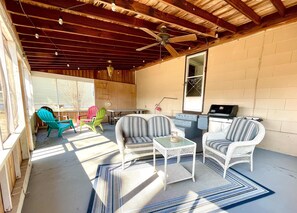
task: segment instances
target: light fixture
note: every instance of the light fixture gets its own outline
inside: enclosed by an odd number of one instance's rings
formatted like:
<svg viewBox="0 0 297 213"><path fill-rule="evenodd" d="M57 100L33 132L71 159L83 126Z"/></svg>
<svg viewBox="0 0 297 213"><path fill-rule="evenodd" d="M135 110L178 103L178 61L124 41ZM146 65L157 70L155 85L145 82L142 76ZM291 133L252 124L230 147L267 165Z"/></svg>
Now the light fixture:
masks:
<svg viewBox="0 0 297 213"><path fill-rule="evenodd" d="M113 12L116 12L116 7L115 0L112 0L111 9Z"/></svg>
<svg viewBox="0 0 297 213"><path fill-rule="evenodd" d="M55 50L55 55L58 56L58 52L56 51Z"/></svg>
<svg viewBox="0 0 297 213"><path fill-rule="evenodd" d="M76 68L79 70L80 70L80 67Z"/></svg>
<svg viewBox="0 0 297 213"><path fill-rule="evenodd" d="M67 63L67 67L70 67L69 63L68 65Z"/></svg>
<svg viewBox="0 0 297 213"><path fill-rule="evenodd" d="M109 76L111 80L113 74L114 68L115 67L112 67L111 63L113 62L110 60L106 61L110 64L107 66L108 77Z"/></svg>
<svg viewBox="0 0 297 213"><path fill-rule="evenodd" d="M38 39L39 39L39 34L37 33L35 33L35 38Z"/></svg>
<svg viewBox="0 0 297 213"><path fill-rule="evenodd" d="M58 23L61 25L63 25L63 20L61 16L60 16L58 20Z"/></svg>

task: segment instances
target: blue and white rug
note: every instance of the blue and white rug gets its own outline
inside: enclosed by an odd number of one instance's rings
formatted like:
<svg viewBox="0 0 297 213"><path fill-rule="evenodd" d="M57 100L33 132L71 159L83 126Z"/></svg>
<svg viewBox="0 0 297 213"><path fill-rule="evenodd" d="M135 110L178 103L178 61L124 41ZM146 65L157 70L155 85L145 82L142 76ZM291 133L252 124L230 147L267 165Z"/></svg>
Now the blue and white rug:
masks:
<svg viewBox="0 0 297 213"><path fill-rule="evenodd" d="M152 164L152 160L142 161L138 161L124 170L121 169L121 165L101 165L98 167L97 176L94 183L94 189L91 196L88 211L89 213L110 212L187 212L191 211L204 212L220 211L273 194L273 192L260 184L231 169L228 170L226 179L222 178L223 169L215 163L208 159L204 165L201 161L201 157L198 154L195 167L195 183L191 179L167 185L166 192L163 188L162 170L164 166L164 159L157 159L157 165L158 173L154 172ZM187 170L191 171L192 166L191 157L186 157L181 163ZM173 165L174 161L172 160L168 162Z"/></svg>

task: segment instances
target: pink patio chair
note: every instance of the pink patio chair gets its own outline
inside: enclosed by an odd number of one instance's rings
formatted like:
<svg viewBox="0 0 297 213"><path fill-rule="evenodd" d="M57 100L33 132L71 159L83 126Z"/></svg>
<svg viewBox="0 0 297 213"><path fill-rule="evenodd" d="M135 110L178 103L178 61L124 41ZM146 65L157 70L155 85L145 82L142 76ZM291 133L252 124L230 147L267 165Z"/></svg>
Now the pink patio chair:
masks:
<svg viewBox="0 0 297 213"><path fill-rule="evenodd" d="M77 120L77 124L80 125L80 122L81 120L85 122L91 122L94 117L96 117L96 112L97 114L98 108L96 106L92 106L88 108L87 115L79 115ZM87 118L82 119L82 117L85 117L86 116Z"/></svg>

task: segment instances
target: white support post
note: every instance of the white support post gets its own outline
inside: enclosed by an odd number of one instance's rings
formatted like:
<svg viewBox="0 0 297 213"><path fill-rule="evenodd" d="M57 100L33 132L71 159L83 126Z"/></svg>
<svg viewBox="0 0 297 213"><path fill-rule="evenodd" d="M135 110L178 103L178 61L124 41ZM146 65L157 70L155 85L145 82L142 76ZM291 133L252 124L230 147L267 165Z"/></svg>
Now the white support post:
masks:
<svg viewBox="0 0 297 213"><path fill-rule="evenodd" d="M19 146L15 146L14 150L12 152L13 156L14 164L16 179L22 178L21 177L21 171L19 161L18 151L17 148Z"/></svg>
<svg viewBox="0 0 297 213"><path fill-rule="evenodd" d="M0 172L0 181L2 196L4 208L5 212L13 210L12 209L12 205L11 192L9 184L9 179L7 168L7 166L5 165Z"/></svg>

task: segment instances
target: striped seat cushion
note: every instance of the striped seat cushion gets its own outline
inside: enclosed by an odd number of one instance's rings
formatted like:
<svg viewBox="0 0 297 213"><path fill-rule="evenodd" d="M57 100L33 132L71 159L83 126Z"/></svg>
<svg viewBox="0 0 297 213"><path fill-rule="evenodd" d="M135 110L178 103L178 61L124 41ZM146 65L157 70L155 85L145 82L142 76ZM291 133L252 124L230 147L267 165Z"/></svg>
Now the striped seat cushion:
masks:
<svg viewBox="0 0 297 213"><path fill-rule="evenodd" d="M147 146L148 147L152 146L152 139L149 137L127 137L129 138L125 138L125 144L126 148L135 148L139 147L144 148Z"/></svg>
<svg viewBox="0 0 297 213"><path fill-rule="evenodd" d="M152 138L155 137L157 137L169 135L171 134L170 122L166 117L160 116L156 116L151 118L148 120L148 136Z"/></svg>
<svg viewBox="0 0 297 213"><path fill-rule="evenodd" d="M249 120L242 118L234 118L226 136L226 139L232 141L249 141L254 139L258 133L259 132L259 128L257 124L250 120Z"/></svg>
<svg viewBox="0 0 297 213"><path fill-rule="evenodd" d="M232 141L224 139L220 139L222 140L214 140L206 141L206 145L224 154L228 153L227 152L228 147L232 142Z"/></svg>
<svg viewBox="0 0 297 213"><path fill-rule="evenodd" d="M135 116L125 116L124 118L123 116L122 127L123 135L125 138L134 137L144 137L148 136L148 134L147 121L143 118Z"/></svg>

